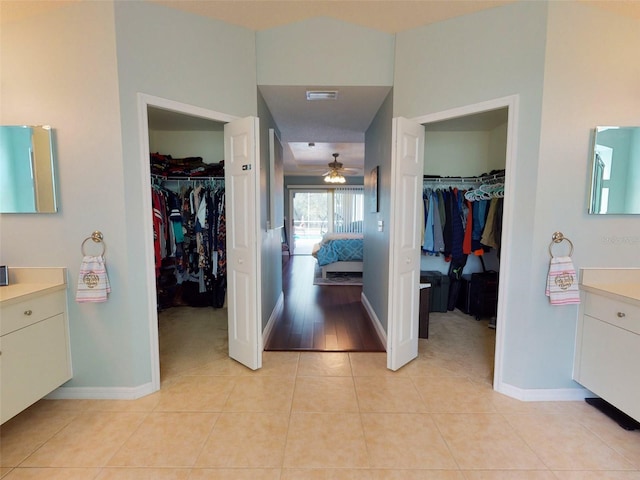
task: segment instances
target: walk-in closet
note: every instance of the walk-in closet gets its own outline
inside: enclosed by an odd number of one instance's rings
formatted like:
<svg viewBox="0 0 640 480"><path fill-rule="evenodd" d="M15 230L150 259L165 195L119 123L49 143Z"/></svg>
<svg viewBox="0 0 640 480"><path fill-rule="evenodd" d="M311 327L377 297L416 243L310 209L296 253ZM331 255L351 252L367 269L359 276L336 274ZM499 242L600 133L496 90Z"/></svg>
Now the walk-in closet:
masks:
<svg viewBox="0 0 640 480"><path fill-rule="evenodd" d="M498 306L501 241L502 237L508 113L507 108L425 124L425 151L423 189L423 234L421 248L421 285L431 285L421 293L428 296L428 302L422 302L422 309L429 309L428 318L448 322L458 322L476 332L479 325L495 330ZM495 335L483 336L476 348L485 352L486 361L483 367L487 376L491 377L495 351ZM442 337L444 330L440 330L440 337L428 336L430 343L449 345L455 352L455 339Z"/></svg>
<svg viewBox="0 0 640 480"><path fill-rule="evenodd" d="M150 179L153 216L154 248L161 377L169 373L183 372L202 364L203 355L211 349L215 338L221 337L214 330L227 329L226 290L226 232L223 123L150 107L148 111L149 127Z"/></svg>

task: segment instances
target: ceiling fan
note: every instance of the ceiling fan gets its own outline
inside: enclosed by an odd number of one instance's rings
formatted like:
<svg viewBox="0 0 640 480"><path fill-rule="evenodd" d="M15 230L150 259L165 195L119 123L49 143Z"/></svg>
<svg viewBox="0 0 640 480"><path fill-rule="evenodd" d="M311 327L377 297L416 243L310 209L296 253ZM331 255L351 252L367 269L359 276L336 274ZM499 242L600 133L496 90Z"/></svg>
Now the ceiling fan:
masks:
<svg viewBox="0 0 640 480"><path fill-rule="evenodd" d="M339 153L333 153L334 160L326 165L330 168L322 174L326 183L345 183L345 179L343 173L350 173L352 172L357 173L358 169L345 168L342 163L338 161Z"/></svg>

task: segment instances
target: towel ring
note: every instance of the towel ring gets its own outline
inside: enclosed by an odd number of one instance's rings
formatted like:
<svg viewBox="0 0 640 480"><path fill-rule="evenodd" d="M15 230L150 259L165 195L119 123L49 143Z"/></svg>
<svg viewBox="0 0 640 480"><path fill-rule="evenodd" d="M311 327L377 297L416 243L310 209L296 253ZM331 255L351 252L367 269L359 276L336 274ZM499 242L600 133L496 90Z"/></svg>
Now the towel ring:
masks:
<svg viewBox="0 0 640 480"><path fill-rule="evenodd" d="M106 246L104 242L103 241L103 234L99 231L95 231L90 235L92 236L88 237L82 242L81 247L81 251L83 256L86 256L85 249L85 245L87 241L91 240L96 243L101 243L102 245L102 252L99 254L103 257L106 251Z"/></svg>
<svg viewBox="0 0 640 480"><path fill-rule="evenodd" d="M562 232L554 232L552 236L552 241L549 246L549 253L552 258L554 257L552 250L553 245L556 244L563 242L561 241L566 241L569 243L570 247L570 251L568 256L571 257L573 252L574 247L572 242L568 238L564 236Z"/></svg>

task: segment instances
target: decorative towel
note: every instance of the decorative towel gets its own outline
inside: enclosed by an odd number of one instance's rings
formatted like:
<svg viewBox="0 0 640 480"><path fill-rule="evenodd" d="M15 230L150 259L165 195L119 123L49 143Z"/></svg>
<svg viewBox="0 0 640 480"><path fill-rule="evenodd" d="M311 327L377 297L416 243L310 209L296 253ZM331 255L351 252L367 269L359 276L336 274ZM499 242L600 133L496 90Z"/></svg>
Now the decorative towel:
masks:
<svg viewBox="0 0 640 480"><path fill-rule="evenodd" d="M580 303L580 299L575 269L572 262L571 257L565 256L563 257L552 257L549 268L545 293L549 297L551 305L559 305L576 304Z"/></svg>
<svg viewBox="0 0 640 480"><path fill-rule="evenodd" d="M101 256L84 256L80 269L76 295L76 302L83 303L94 302L92 303L105 302L107 299L107 294L111 292L110 285L103 257Z"/></svg>

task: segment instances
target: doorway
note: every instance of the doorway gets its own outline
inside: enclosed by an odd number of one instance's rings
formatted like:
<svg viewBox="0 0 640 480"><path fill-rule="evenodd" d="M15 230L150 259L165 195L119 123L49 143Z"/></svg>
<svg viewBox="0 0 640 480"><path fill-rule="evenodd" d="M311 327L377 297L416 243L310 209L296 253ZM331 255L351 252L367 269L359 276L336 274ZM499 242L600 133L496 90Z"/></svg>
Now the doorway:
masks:
<svg viewBox="0 0 640 480"><path fill-rule="evenodd" d="M313 246L321 241L324 235L328 233L363 233L364 205L364 190L362 186L352 186L336 187L330 189L312 186L295 188L289 188L289 214L287 218L291 219L290 224L292 254L303 255L312 255Z"/></svg>
<svg viewBox="0 0 640 480"><path fill-rule="evenodd" d="M364 187L356 185L330 188L307 186L289 187L288 203L293 255L283 257L283 307L273 326L265 345L265 350L286 351L352 351L384 351L384 347L362 304L362 272L332 272L323 277L317 258L311 254L326 234L332 234L331 238L346 237L355 238L362 233L364 198Z"/></svg>
<svg viewBox="0 0 640 480"><path fill-rule="evenodd" d="M315 189L313 190L292 190L290 199L291 213L288 217L292 219L291 226L291 244L290 246L292 255L311 255L314 245L321 241L323 236L327 231L329 222L332 215L332 209L330 209L330 197L329 190Z"/></svg>
<svg viewBox="0 0 640 480"><path fill-rule="evenodd" d="M412 121L425 125L446 120L471 116L502 109L507 109L507 121L505 142L504 187L504 200L502 222L501 245L507 246L511 244L514 214L513 193L513 171L515 164L517 146L516 139L519 99L518 95L514 95L415 118ZM498 391L505 392L502 380L502 365L505 337L505 332L509 327L509 321L505 313L505 299L509 293L510 270L513 264L510 257L510 251L508 247L501 250L500 259L499 280L496 322L495 330L496 334L493 367L493 388Z"/></svg>
<svg viewBox="0 0 640 480"><path fill-rule="evenodd" d="M155 108L172 112L197 119L203 119L224 124L223 140L225 157L237 160L242 165L255 164L257 156L255 152L255 137L257 129L257 119L253 118L241 119L228 115L144 94L138 94L138 115L140 138L140 156L142 192L141 199L145 217L143 227L146 238L153 239L153 211L151 199L151 178L149 142L149 127L148 108ZM155 252L152 243L144 247L145 257L145 270L147 285L147 307L149 323L151 380L150 387L152 392L160 389L160 354L157 305ZM253 365L249 368L259 368L261 361L260 355L262 338L257 338L259 311L245 316L255 321L241 325L235 325L236 316L232 318L233 311L237 313L237 303L247 304L249 308L256 308L260 302L255 282L251 283L251 278L245 277L245 285L253 287L244 289L241 293L255 296L250 303L233 294L235 290L233 286L227 288L233 303L227 303L229 323L234 325L234 335L239 334L257 348L250 351L251 362L239 361ZM241 187L250 188L254 198L257 190L257 164L255 168L247 168L244 173L233 173L231 182L227 180L227 173L232 167L225 168L225 180L227 191L229 184L233 184L232 193L233 198L248 198L237 191ZM254 216L256 208L243 209L239 207L228 213L227 225L231 218L241 224L255 225L255 219L244 219L250 212ZM253 273L258 271L256 265L260 259L259 252L251 252L251 258L240 258L241 262L249 267ZM229 354L233 359L241 355L231 349L238 346L237 337L229 334ZM231 143L245 147L240 151L247 153L250 157L242 157L233 150L226 147ZM255 243L249 239L257 233L253 231L244 232L250 246ZM233 238L232 227L227 226L227 233ZM236 272L235 267L228 267L229 275ZM233 142L227 141L227 134L232 136ZM225 162L226 167L233 162Z"/></svg>

